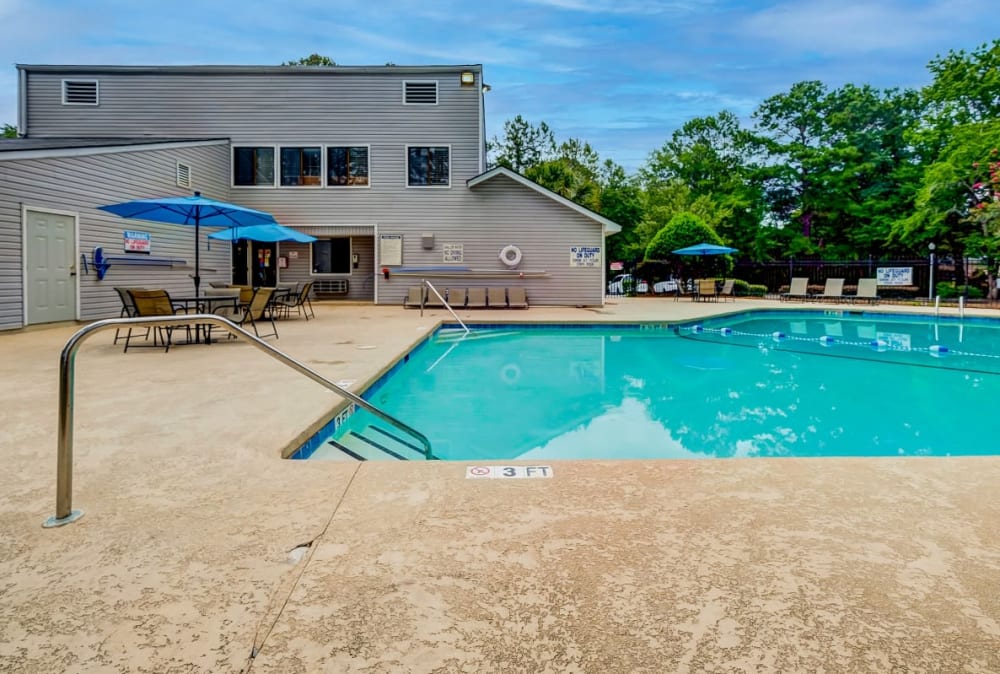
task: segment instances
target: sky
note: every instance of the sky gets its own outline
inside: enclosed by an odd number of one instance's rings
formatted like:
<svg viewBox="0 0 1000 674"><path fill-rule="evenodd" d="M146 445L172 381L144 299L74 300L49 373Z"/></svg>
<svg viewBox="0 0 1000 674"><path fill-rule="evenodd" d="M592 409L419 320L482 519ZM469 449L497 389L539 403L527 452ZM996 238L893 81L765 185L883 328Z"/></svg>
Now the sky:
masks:
<svg viewBox="0 0 1000 674"><path fill-rule="evenodd" d="M1000 15L981 0L465 0L298 0L278 3L259 0L203 0L199 2L148 0L0 0L0 123L16 123L17 78L15 64L276 64L318 52L343 65L482 64L491 91L486 95L487 137L502 134L503 122L519 114L535 125L545 120L560 141L575 137L588 142L601 154L634 171L688 119L730 110L746 122L759 103L803 80L820 80L833 89L847 83L916 89L930 82L929 61L952 50L969 50L1000 37Z"/></svg>

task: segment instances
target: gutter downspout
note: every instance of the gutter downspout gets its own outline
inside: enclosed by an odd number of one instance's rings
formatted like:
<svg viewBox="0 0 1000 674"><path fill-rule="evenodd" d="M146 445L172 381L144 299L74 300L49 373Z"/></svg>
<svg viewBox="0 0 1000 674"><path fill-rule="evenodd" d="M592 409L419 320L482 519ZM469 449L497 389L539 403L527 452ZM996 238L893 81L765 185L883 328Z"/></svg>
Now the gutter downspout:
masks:
<svg viewBox="0 0 1000 674"><path fill-rule="evenodd" d="M28 137L27 100L27 72L20 66L18 66L18 105L17 128L19 137Z"/></svg>

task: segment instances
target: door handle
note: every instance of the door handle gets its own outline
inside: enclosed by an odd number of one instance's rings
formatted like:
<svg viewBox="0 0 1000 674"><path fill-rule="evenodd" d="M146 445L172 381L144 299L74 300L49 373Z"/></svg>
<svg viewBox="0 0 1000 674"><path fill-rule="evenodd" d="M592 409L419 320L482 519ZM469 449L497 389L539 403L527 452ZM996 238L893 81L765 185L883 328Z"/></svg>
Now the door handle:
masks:
<svg viewBox="0 0 1000 674"><path fill-rule="evenodd" d="M76 265L70 265L69 270L69 275L72 276L76 276Z"/></svg>

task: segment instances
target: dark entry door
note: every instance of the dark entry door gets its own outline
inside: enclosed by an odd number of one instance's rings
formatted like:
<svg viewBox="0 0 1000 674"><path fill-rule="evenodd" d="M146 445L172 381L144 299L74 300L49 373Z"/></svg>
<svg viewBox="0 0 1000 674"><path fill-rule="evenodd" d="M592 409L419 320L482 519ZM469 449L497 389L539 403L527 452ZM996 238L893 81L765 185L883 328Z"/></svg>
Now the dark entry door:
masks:
<svg viewBox="0 0 1000 674"><path fill-rule="evenodd" d="M251 285L255 287L274 287L277 283L277 243L271 242L253 242L240 240L234 243L232 251L232 282L237 285Z"/></svg>

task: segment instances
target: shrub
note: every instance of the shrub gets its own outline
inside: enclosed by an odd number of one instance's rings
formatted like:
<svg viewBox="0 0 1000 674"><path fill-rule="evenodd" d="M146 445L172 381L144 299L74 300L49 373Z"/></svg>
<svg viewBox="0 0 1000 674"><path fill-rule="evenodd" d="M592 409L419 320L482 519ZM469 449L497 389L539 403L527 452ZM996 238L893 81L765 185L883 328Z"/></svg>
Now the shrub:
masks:
<svg viewBox="0 0 1000 674"><path fill-rule="evenodd" d="M750 284L748 288L748 295L755 297L764 297L767 293L767 286L759 284Z"/></svg>
<svg viewBox="0 0 1000 674"><path fill-rule="evenodd" d="M935 290L937 295L944 299L956 298L964 295L971 299L979 299L984 297L983 291L974 286L968 286L967 295L965 285L958 286L953 282L937 282Z"/></svg>
<svg viewBox="0 0 1000 674"><path fill-rule="evenodd" d="M750 284L744 280L738 279L734 279L734 294L740 296L745 296L750 294Z"/></svg>

